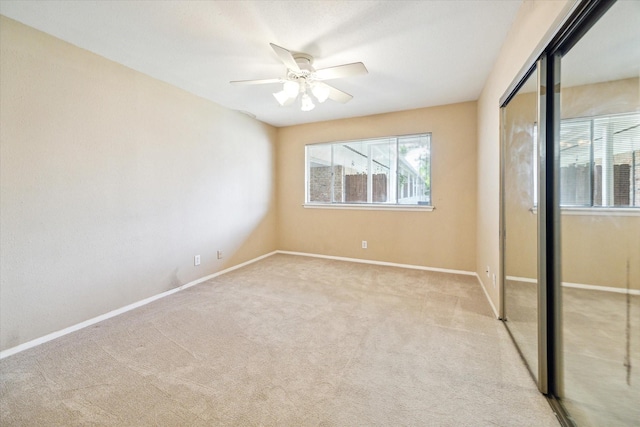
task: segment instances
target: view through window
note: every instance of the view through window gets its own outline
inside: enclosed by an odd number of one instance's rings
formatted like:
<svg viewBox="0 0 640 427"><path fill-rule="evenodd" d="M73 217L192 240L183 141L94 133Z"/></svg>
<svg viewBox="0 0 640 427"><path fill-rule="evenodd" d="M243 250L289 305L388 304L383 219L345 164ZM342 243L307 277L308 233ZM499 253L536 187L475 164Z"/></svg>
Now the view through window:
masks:
<svg viewBox="0 0 640 427"><path fill-rule="evenodd" d="M365 204L406 205L431 205L431 154L430 150L431 134L412 135L307 145L306 150L306 203L317 204Z"/></svg>

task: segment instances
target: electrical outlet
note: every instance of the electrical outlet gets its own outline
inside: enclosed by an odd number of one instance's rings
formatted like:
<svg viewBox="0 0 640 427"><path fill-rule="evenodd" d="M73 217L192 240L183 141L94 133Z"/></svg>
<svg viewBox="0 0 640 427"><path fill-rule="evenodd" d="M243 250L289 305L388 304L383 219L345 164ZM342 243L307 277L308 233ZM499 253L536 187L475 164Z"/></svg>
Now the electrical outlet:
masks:
<svg viewBox="0 0 640 427"><path fill-rule="evenodd" d="M199 266L201 262L201 258L200 255L195 255L194 258L194 266Z"/></svg>
<svg viewBox="0 0 640 427"><path fill-rule="evenodd" d="M217 259L221 259L223 258L223 254L222 250L218 250L217 253Z"/></svg>
<svg viewBox="0 0 640 427"><path fill-rule="evenodd" d="M368 241L364 240L362 242L362 249L367 249L367 242Z"/></svg>
<svg viewBox="0 0 640 427"><path fill-rule="evenodd" d="M496 275L494 272L492 280L493 286L495 289L496 285Z"/></svg>

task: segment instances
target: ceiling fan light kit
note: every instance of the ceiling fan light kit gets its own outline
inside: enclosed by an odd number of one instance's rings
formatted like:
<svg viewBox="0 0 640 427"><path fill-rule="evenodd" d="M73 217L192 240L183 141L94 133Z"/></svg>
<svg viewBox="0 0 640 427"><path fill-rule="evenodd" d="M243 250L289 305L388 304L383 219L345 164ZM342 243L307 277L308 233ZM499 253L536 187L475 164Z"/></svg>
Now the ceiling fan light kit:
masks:
<svg viewBox="0 0 640 427"><path fill-rule="evenodd" d="M315 105L312 100L310 96L306 93L304 93L301 98L301 110L304 111L310 111L315 108Z"/></svg>
<svg viewBox="0 0 640 427"><path fill-rule="evenodd" d="M284 82L283 89L289 97L296 97L300 91L300 84L296 81L289 80Z"/></svg>
<svg viewBox="0 0 640 427"><path fill-rule="evenodd" d="M328 99L330 91L329 88L325 85L314 84L312 87L312 92L319 102L322 103L324 102Z"/></svg>
<svg viewBox="0 0 640 427"><path fill-rule="evenodd" d="M351 95L323 82L327 80L355 76L369 73L362 62L341 65L317 70L313 69L313 57L303 53L294 53L272 43L271 46L279 58L287 68L285 78L236 81L229 82L235 85L267 84L278 83L283 83L281 91L272 94L280 106L288 106L300 98L301 111L311 111L316 107L310 94L309 91L320 104L330 99L341 103L345 103L352 99Z"/></svg>
<svg viewBox="0 0 640 427"><path fill-rule="evenodd" d="M273 94L277 101L281 106L285 106L285 105L290 98L290 97L285 90L282 90L282 91L274 93Z"/></svg>

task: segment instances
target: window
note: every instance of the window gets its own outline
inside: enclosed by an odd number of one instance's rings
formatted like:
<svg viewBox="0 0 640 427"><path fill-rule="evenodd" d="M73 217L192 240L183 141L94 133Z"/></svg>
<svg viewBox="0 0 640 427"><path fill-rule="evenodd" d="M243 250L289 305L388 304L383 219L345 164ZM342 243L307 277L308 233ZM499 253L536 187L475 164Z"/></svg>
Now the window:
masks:
<svg viewBox="0 0 640 427"><path fill-rule="evenodd" d="M640 113L628 114L581 119L562 120L560 127L560 198L562 206L591 207L640 207Z"/></svg>
<svg viewBox="0 0 640 427"><path fill-rule="evenodd" d="M640 207L640 114L633 113L599 117L561 120L560 129L560 189L561 207ZM537 206L537 168L533 168L534 206ZM537 124L533 129L534 137L533 162L537 162Z"/></svg>
<svg viewBox="0 0 640 427"><path fill-rule="evenodd" d="M431 178L430 133L404 136L306 145L306 204L364 204L387 205L431 205Z"/></svg>

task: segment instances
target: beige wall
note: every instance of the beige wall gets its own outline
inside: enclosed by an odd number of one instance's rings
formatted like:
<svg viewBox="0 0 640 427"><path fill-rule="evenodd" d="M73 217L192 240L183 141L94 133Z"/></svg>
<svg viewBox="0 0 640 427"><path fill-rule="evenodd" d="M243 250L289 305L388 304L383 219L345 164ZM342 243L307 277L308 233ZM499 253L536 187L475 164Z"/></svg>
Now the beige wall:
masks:
<svg viewBox="0 0 640 427"><path fill-rule="evenodd" d="M0 108L1 216L0 349L6 349L170 289L276 249L275 222L275 129L241 114L226 109L8 19L0 17ZM194 268L193 257L200 253L203 265ZM223 261L214 259L218 248L226 253Z"/></svg>
<svg viewBox="0 0 640 427"><path fill-rule="evenodd" d="M492 286L490 281L484 273L485 266L489 266L492 273L498 276L499 266L499 189L500 127L499 101L546 33L555 26L556 21L567 13L574 0L541 1L525 0L519 10L478 100L478 130L477 139L478 143L477 206L477 245L476 270L495 305L499 303L498 286Z"/></svg>
<svg viewBox="0 0 640 427"><path fill-rule="evenodd" d="M475 263L476 155L476 102L456 104L366 117L309 124L278 129L277 169L279 249L285 250L468 271L473 271ZM373 137L408 134L431 132L433 203L436 208L433 212L304 209L305 144ZM361 249L361 240L368 240L368 249Z"/></svg>
<svg viewBox="0 0 640 427"><path fill-rule="evenodd" d="M575 211L564 210L561 221L562 263L562 278L564 282L601 286L626 288L628 278L631 289L640 289L640 217L636 213L613 216L603 216L601 212L593 216L586 210L575 216ZM511 192L505 196L505 209L507 232L505 270L507 276L533 278L537 277L537 216L530 211L533 204L533 177L530 162L532 158L533 143L530 137L517 147L512 147L507 155L511 161L518 162L513 168L505 167L505 186ZM640 106L639 78L631 78L622 80L562 88L562 118L564 119L633 112ZM505 132L514 140L517 131L532 129L536 120L536 93L522 93L513 98L506 108ZM629 260L629 278L626 265Z"/></svg>

